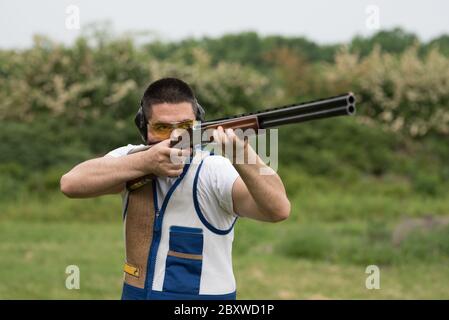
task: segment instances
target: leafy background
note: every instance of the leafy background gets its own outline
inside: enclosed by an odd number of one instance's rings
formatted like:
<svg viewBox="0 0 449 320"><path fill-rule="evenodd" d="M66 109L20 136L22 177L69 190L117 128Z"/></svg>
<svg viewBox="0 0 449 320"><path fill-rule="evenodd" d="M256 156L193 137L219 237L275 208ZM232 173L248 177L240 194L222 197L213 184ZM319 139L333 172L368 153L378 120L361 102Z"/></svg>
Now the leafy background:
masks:
<svg viewBox="0 0 449 320"><path fill-rule="evenodd" d="M117 147L130 143L140 143L133 120L142 92L151 81L167 76L179 77L191 83L209 119L353 91L358 101L357 117L337 118L283 127L279 131L279 171L293 206L290 219L277 225L241 220L236 226L234 261L239 298L275 299L324 298L448 298L449 210L449 35L444 35L424 43L414 34L402 29L383 30L370 37L355 36L348 44L320 45L303 37L261 36L253 32L230 34L217 38L191 38L176 42L155 40L144 44L133 34L110 34L104 26L94 25L71 45L64 45L37 34L32 47L19 50L0 49L0 271L0 298L119 298L122 278L123 249L119 197L111 196L86 200L67 199L59 192L59 180L62 174L81 161L100 156ZM81 290L67 290L64 285L66 265L77 264L81 270ZM367 290L365 268L371 264L379 265L381 272L381 290Z"/></svg>

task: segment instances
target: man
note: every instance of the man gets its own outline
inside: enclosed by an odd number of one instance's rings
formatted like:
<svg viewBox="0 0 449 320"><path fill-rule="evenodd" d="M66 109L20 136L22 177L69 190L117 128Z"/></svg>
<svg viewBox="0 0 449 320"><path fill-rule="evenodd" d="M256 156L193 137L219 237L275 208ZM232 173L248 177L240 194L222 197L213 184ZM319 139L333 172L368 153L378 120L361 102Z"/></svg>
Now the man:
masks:
<svg viewBox="0 0 449 320"><path fill-rule="evenodd" d="M103 157L86 161L76 166L61 178L61 191L69 197L77 198L90 197L121 192L124 200L124 210L126 249L125 277L122 299L236 299L236 286L232 268L232 252L233 228L238 216L269 222L285 220L290 214L290 204L280 177L273 170L271 175L260 175L261 168L269 169L255 153L249 144L243 141L231 130L224 131L221 127L213 132L214 142L221 146L229 146L243 150L247 157L256 159L255 163L242 163L217 155L205 156L199 148L196 153L203 156L196 161L187 164L171 161L173 154L183 158L190 157L190 150L170 148L170 137L176 128L184 129L190 127L194 120L201 120L203 116L202 108L197 102L192 89L183 81L173 78L165 78L154 82L145 91L136 122L145 141L153 146L147 150L135 152L137 146L129 145L113 150ZM134 190L127 190L126 182L148 175L153 175L152 181Z"/></svg>

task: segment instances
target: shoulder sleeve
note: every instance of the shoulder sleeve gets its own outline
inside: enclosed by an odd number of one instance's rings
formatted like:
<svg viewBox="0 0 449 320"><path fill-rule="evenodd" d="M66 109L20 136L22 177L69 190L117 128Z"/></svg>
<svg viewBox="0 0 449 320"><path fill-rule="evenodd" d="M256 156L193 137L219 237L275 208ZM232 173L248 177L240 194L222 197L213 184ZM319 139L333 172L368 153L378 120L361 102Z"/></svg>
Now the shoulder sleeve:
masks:
<svg viewBox="0 0 449 320"><path fill-rule="evenodd" d="M232 192L233 184L239 175L229 160L225 157L213 155L205 158L201 175L201 179L204 185L203 187L210 189L208 193L212 195L220 207L230 215L234 217L238 216L234 211L233 207Z"/></svg>
<svg viewBox="0 0 449 320"><path fill-rule="evenodd" d="M107 157L119 157L127 155L129 151L137 147L144 146L142 145L135 145L129 144L126 146L120 147L111 151L104 156Z"/></svg>

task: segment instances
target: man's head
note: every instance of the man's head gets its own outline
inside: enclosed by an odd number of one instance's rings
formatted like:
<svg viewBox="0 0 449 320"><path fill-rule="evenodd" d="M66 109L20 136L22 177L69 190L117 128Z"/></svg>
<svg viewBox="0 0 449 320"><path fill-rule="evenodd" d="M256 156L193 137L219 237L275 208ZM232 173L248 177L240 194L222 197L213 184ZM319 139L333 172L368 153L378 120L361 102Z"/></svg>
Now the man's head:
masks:
<svg viewBox="0 0 449 320"><path fill-rule="evenodd" d="M193 92L189 85L183 81L175 78L164 78L156 81L149 85L145 91L141 103L141 108L136 117L135 121L143 137L145 137L148 143L152 143L163 140L168 138L167 135L175 127L186 128L190 126L194 120L203 120L204 115L204 111L197 102Z"/></svg>

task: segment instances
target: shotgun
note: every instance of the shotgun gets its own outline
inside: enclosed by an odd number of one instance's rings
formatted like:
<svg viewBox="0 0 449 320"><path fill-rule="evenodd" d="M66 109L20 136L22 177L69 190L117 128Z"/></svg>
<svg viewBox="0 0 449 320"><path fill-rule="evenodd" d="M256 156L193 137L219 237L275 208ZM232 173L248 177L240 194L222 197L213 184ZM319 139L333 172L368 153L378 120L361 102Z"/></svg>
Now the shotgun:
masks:
<svg viewBox="0 0 449 320"><path fill-rule="evenodd" d="M356 111L354 94L350 92L345 94L317 100L267 109L261 111L241 114L223 118L203 122L193 127L189 133L192 138L194 130L200 130L201 137L204 131L216 129L221 126L225 129L231 128L235 130L238 129L245 130L252 129L251 132L257 133L257 129L264 129L275 128L283 125L339 116L347 115L354 116ZM125 185L129 191L135 190L152 180L152 175L148 175L130 181ZM142 151L149 149L153 145L147 145L133 150L129 154ZM171 145L173 146L178 144L181 137L176 140L172 140ZM205 144L212 142L209 140L200 143ZM189 139L191 144L194 139Z"/></svg>

